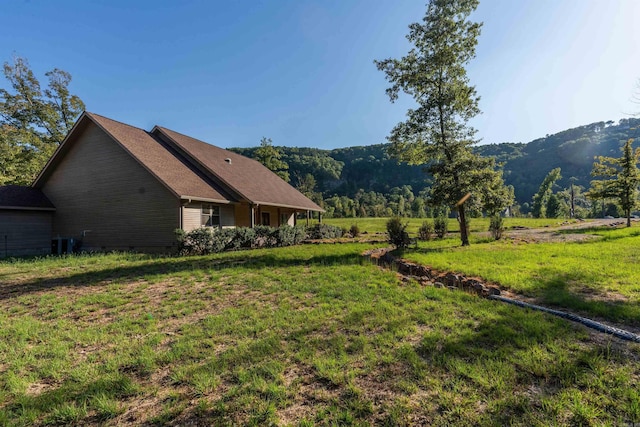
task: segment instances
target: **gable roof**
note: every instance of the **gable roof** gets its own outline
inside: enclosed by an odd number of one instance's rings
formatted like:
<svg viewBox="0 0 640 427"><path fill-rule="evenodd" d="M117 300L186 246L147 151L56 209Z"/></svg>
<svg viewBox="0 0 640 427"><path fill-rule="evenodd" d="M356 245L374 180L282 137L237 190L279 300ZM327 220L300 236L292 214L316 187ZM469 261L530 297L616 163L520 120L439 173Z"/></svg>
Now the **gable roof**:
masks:
<svg viewBox="0 0 640 427"><path fill-rule="evenodd" d="M5 186L0 186L0 209L43 210L55 210L54 206L51 202L39 189L31 187L14 185L9 185Z"/></svg>
<svg viewBox="0 0 640 427"><path fill-rule="evenodd" d="M162 127L157 126L150 132L92 113L84 112L34 182L33 187L41 187L46 180L86 127L92 123L99 127L177 197L184 199L191 199L223 203L234 203L242 201L260 205L271 205L322 212L320 207L257 161L248 158Z"/></svg>
<svg viewBox="0 0 640 427"><path fill-rule="evenodd" d="M91 113L87 113L97 124L118 142L136 159L164 184L178 196L186 198L197 197L221 202L230 201L235 201L227 192L201 174L186 161L173 153L157 139L144 130Z"/></svg>
<svg viewBox="0 0 640 427"><path fill-rule="evenodd" d="M177 197L182 198L197 197L214 202L227 203L235 200L221 188L213 183L183 160L176 156L146 131L93 113L85 112L81 116L63 142L59 147L35 181L34 186L39 187L55 168L85 128L92 123L98 126Z"/></svg>
<svg viewBox="0 0 640 427"><path fill-rule="evenodd" d="M212 174L249 202L256 204L274 205L322 212L324 210L259 162L241 155L209 144L166 128L157 126L152 130L152 134L166 137L182 152L205 167L207 171Z"/></svg>

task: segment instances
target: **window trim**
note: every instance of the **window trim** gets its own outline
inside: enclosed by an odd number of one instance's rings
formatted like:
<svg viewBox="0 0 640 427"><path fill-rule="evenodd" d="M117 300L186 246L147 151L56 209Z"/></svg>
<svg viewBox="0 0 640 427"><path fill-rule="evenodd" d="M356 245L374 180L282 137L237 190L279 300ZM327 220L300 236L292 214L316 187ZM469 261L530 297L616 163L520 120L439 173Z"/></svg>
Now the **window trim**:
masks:
<svg viewBox="0 0 640 427"><path fill-rule="evenodd" d="M201 227L221 228L222 221L221 220L221 211L220 206L215 205L211 204L202 204L200 210L200 221ZM217 224L213 222L217 217Z"/></svg>

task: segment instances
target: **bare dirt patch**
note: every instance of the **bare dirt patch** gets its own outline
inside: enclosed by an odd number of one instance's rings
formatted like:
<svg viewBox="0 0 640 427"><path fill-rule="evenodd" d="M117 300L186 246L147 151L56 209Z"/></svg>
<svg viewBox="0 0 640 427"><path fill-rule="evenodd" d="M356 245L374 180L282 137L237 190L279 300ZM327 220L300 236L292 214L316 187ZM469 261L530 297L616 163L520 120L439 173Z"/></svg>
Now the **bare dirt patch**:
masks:
<svg viewBox="0 0 640 427"><path fill-rule="evenodd" d="M624 226L624 221L617 219L595 219L588 221L581 221L574 223L564 223L558 227L549 227L530 229L526 228L522 228L507 230L504 235L506 239L511 239L516 242L529 243L575 242L592 240L600 238L601 236L584 233L572 233L569 231L576 230L574 231L600 227L617 227Z"/></svg>

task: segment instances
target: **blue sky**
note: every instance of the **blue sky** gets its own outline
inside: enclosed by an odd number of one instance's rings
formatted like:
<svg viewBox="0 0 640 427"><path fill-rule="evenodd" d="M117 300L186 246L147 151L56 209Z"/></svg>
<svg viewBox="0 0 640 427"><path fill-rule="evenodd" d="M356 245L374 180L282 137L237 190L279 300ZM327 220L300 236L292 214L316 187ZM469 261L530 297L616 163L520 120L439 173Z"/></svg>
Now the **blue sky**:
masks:
<svg viewBox="0 0 640 427"><path fill-rule="evenodd" d="M223 147L256 147L263 136L270 137L275 145L329 148L382 143L395 124L402 120L412 101L406 97L391 105L387 97L385 76L375 68L372 60L403 56L410 47L405 38L408 25L423 18L426 2L403 0L332 0L124 1L4 0L0 42L3 63L16 55L26 57L42 82L46 71L56 67L73 74L72 92L82 97L90 111L146 129L158 124ZM472 121L484 143L524 142L569 128L602 120L618 120L640 110L631 100L640 74L640 0L482 0L473 18L484 23L475 59L467 71L481 98L482 115Z"/></svg>

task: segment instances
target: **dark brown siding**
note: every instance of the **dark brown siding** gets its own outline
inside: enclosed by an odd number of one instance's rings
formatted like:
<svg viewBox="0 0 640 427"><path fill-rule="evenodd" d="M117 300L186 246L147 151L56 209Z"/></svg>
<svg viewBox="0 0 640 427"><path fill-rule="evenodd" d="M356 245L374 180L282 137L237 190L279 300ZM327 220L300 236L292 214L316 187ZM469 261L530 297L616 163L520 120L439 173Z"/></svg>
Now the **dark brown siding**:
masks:
<svg viewBox="0 0 640 427"><path fill-rule="evenodd" d="M179 199L174 195L95 124L91 123L79 136L72 147L44 184L42 190L57 208L53 222L53 236L78 238L86 231L82 244L82 250L115 250L166 251L175 244L174 230L179 227Z"/></svg>
<svg viewBox="0 0 640 427"><path fill-rule="evenodd" d="M14 210L0 210L0 258L7 256L36 255L42 255L51 253L52 212L42 211Z"/></svg>

